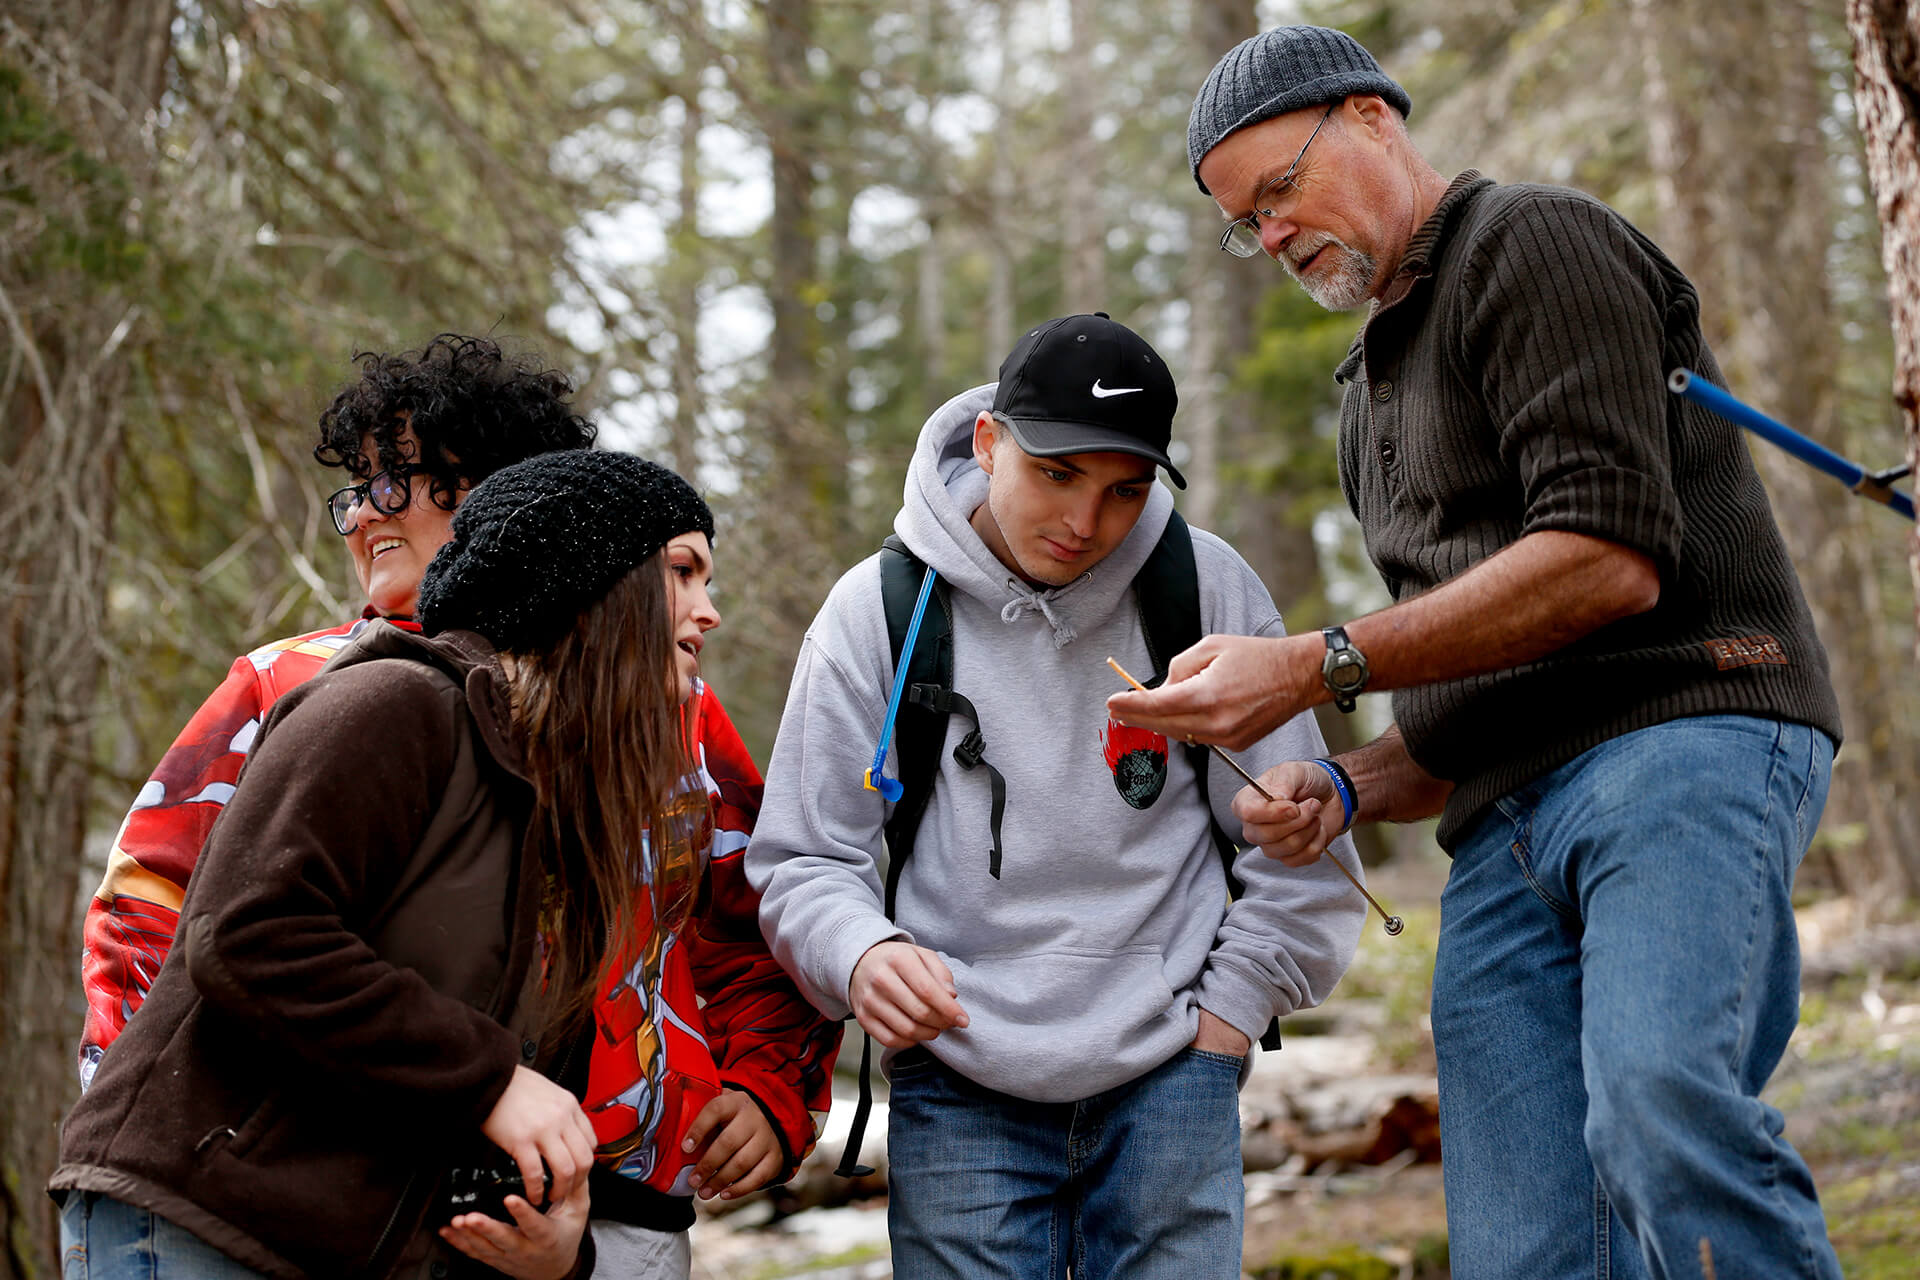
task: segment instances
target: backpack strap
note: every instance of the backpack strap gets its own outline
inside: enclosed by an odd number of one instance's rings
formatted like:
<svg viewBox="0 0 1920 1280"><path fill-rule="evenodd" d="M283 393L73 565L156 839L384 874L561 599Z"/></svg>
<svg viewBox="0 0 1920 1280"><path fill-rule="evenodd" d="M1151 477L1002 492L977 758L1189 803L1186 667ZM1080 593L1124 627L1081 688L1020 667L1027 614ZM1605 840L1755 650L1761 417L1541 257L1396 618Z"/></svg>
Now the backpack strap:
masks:
<svg viewBox="0 0 1920 1280"><path fill-rule="evenodd" d="M1005 808L1006 788L1004 777L984 756L986 744L976 709L969 699L954 689L927 684L913 684L907 698L915 705L937 713L943 725L952 712L957 711L973 722L975 726L953 750L951 757L965 769L984 768L989 776L991 795L989 872L993 879L1001 879L1002 857L1002 825ZM897 853L890 858L888 914L892 914L897 877L894 868L902 864L903 860ZM931 777L923 784L931 792Z"/></svg>
<svg viewBox="0 0 1920 1280"><path fill-rule="evenodd" d="M894 724L894 754L902 793L883 829L890 857L885 884L884 911L890 919L894 914L899 880L929 802L946 733L953 668L951 588L944 578L938 578L912 654L901 653L926 566L895 534L884 541L881 556L882 592L894 669L908 685Z"/></svg>
<svg viewBox="0 0 1920 1280"><path fill-rule="evenodd" d="M907 685L894 722L893 755L902 792L883 828L889 855L884 887L884 912L890 920L894 915L899 882L930 798L950 710L953 657L950 588L944 578L936 578L933 599L923 616L912 653L902 655L921 585L930 569L895 534L884 540L880 556L882 596L895 679ZM870 1176L875 1170L857 1162L872 1109L873 1038L864 1031L858 1097L846 1145L835 1175L845 1177ZM1004 802L1004 783L996 788L996 814Z"/></svg>
<svg viewBox="0 0 1920 1280"><path fill-rule="evenodd" d="M1153 551L1133 580L1145 640L1154 671L1146 686L1153 689L1165 681L1172 658L1203 638L1198 579L1190 529L1182 517L1174 511ZM1234 869L1240 847L1214 816L1207 785L1211 761L1209 748L1203 744L1181 744L1200 784L1214 843L1225 874L1231 898L1237 900L1245 891ZM1281 1041L1278 1020L1274 1019L1260 1038L1261 1047L1277 1051Z"/></svg>

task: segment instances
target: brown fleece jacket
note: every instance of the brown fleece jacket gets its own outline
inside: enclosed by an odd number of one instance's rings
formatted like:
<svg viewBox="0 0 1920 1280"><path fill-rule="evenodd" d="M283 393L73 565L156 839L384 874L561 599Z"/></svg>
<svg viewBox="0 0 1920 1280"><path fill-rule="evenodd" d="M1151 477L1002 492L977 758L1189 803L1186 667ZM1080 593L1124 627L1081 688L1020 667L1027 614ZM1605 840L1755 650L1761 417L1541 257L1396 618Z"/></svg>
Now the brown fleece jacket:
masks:
<svg viewBox="0 0 1920 1280"><path fill-rule="evenodd" d="M253 746L235 792L210 834L184 903L178 940L143 1007L105 1057L90 1089L68 1117L51 1189L98 1192L155 1211L247 1265L275 1276L491 1273L449 1249L434 1236L444 1172L489 1150L478 1129L521 1062L557 1076L564 1054L544 1036L533 981L540 885L519 866L530 797L498 662L482 637L458 631L430 639L382 625L346 648L318 676L278 700Z"/></svg>

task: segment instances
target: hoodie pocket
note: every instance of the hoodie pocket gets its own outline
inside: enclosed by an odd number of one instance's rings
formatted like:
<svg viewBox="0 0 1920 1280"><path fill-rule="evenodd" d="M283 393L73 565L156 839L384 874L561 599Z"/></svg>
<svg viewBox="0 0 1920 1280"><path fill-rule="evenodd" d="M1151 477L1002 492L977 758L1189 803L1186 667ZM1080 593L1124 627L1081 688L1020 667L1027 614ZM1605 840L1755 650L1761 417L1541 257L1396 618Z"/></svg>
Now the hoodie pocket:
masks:
<svg viewBox="0 0 1920 1280"><path fill-rule="evenodd" d="M1073 948L980 956L969 962L947 958L969 1018L968 1029L941 1033L938 1056L968 1078L994 1089L1038 1101L1073 1101L1138 1076L1170 1057L1187 1044L1186 1001L1171 991L1158 947L1141 946L1112 951Z"/></svg>

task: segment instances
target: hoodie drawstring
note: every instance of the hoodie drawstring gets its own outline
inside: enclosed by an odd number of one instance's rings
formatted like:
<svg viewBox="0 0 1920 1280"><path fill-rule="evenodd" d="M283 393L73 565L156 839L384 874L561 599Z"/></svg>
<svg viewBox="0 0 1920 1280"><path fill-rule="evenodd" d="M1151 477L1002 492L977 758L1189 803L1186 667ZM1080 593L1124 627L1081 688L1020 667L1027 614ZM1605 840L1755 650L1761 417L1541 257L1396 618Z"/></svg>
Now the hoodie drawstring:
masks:
<svg viewBox="0 0 1920 1280"><path fill-rule="evenodd" d="M1052 630L1055 649L1064 648L1078 637L1071 620L1055 610L1052 604L1052 591L1034 591L1016 578L1008 578L1007 585L1016 595L1001 610L1001 621L1010 624L1018 622L1025 613L1039 613L1046 621Z"/></svg>

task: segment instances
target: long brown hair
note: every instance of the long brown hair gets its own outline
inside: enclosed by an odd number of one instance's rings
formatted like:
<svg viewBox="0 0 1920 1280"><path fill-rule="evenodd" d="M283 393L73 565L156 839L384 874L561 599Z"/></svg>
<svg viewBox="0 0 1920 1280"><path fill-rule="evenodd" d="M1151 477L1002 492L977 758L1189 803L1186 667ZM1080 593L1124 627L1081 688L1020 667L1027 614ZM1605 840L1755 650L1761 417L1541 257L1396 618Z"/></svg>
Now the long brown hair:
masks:
<svg viewBox="0 0 1920 1280"><path fill-rule="evenodd" d="M546 983L556 1024L566 1026L590 1007L611 968L633 954L645 931L678 928L690 908L698 865L693 826L672 802L693 768L683 732L678 694L670 597L663 550L639 563L575 620L571 628L547 651L514 654L513 715L523 735L536 798L527 843L547 881L544 931L548 941Z"/></svg>

